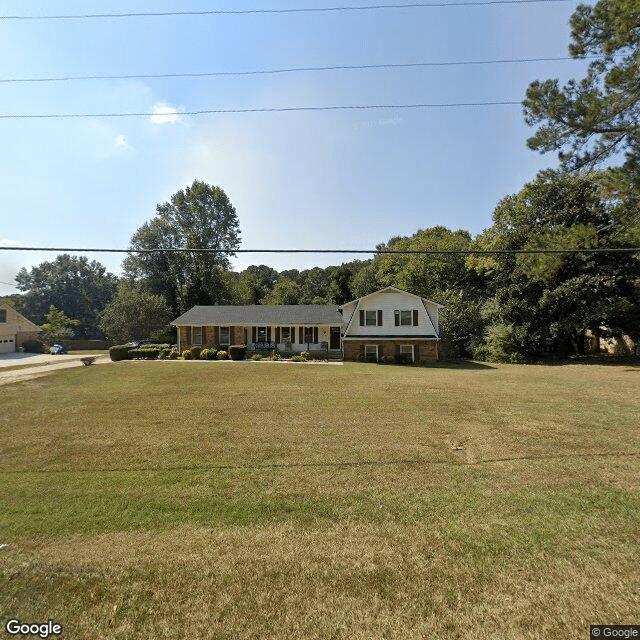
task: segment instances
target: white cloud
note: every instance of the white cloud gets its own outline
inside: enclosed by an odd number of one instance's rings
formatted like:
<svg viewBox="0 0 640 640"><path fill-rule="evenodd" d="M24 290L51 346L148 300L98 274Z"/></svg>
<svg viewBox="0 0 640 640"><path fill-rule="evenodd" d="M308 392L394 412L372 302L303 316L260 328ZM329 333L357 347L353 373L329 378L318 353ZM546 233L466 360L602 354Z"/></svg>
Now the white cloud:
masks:
<svg viewBox="0 0 640 640"><path fill-rule="evenodd" d="M22 242L16 240L4 239L0 239L0 247L20 247L24 246Z"/></svg>
<svg viewBox="0 0 640 640"><path fill-rule="evenodd" d="M160 103L153 106L153 114L151 117L151 121L155 124L166 124L164 123L175 124L181 122L181 119L177 109L166 104Z"/></svg>
<svg viewBox="0 0 640 640"><path fill-rule="evenodd" d="M117 135L115 138L115 144L118 146L124 147L128 147L129 145L125 136L123 135Z"/></svg>

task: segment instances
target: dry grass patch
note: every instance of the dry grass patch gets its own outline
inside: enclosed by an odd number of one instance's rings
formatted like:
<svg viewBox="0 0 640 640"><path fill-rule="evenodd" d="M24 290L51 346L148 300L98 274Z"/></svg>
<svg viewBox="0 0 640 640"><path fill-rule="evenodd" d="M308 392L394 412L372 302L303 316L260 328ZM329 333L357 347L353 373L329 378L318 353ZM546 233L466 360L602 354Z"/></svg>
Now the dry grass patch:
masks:
<svg viewBox="0 0 640 640"><path fill-rule="evenodd" d="M589 623L631 622L640 607L637 573L640 512L638 368L594 366L462 368L458 367L409 368L356 365L329 367L238 366L233 363L193 364L120 362L107 367L65 371L40 381L4 387L0 432L0 542L11 546L0 554L0 612L27 620L55 618L72 638L471 638L586 638Z"/></svg>

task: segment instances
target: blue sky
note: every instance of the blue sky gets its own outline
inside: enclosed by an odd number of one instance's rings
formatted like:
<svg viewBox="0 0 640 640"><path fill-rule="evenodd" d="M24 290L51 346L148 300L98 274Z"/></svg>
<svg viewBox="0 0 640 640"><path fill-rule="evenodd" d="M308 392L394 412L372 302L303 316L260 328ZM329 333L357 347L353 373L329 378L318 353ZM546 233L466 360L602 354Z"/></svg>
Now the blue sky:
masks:
<svg viewBox="0 0 640 640"><path fill-rule="evenodd" d="M524 144L531 131L524 125L521 106L404 110L341 111L180 116L180 112L198 109L408 103L437 103L521 100L530 81L554 76L563 80L582 75L583 61L560 61L540 63L307 73L234 77L110 80L45 83L0 83L0 114L123 112L165 112L165 116L115 119L57 120L0 120L0 189L2 193L0 245L126 248L135 229L154 216L155 206L197 179L222 187L238 210L243 248L370 248L393 237L438 224L478 232L490 225L494 207L503 196L516 192L542 168L556 165L556 157L530 152ZM302 66L509 59L568 55L569 19L577 1L553 3L268 15L166 17L59 21L0 21L0 79L82 75L111 75L252 70ZM333 1L247 0L240 4L166 0L44 1L4 0L1 15L39 15L110 12L272 8L333 6ZM233 261L236 269L263 262L279 270L338 264L354 256L248 254ZM11 283L18 269L54 259L55 253L0 252L0 282ZM87 254L118 274L122 255ZM364 4L355 0L343 0L344 7ZM2 295L14 290L8 284L0 284Z"/></svg>

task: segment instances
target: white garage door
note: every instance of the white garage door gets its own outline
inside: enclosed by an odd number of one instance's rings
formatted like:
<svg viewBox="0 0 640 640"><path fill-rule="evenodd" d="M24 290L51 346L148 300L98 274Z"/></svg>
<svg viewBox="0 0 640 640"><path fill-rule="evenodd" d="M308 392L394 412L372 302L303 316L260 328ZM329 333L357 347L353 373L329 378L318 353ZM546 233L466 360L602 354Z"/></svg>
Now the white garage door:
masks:
<svg viewBox="0 0 640 640"><path fill-rule="evenodd" d="M0 353L11 353L15 352L15 336L8 336L0 336Z"/></svg>

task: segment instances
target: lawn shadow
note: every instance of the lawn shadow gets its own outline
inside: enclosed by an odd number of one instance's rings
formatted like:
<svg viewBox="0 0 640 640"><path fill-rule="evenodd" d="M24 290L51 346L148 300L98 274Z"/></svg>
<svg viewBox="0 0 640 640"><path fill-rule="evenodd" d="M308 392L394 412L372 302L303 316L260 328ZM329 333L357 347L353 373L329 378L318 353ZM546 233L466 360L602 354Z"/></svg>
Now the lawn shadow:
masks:
<svg viewBox="0 0 640 640"><path fill-rule="evenodd" d="M453 360L442 360L425 366L432 368L440 368L466 370L493 370L498 368L487 363L471 360L459 359Z"/></svg>
<svg viewBox="0 0 640 640"><path fill-rule="evenodd" d="M633 356L604 357L602 356L577 356L563 359L542 359L530 362L533 364L555 366L580 365L589 366L597 365L601 366L622 367L633 367L624 370L629 371L640 371L640 358Z"/></svg>

